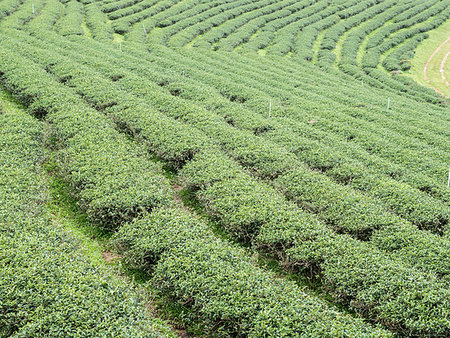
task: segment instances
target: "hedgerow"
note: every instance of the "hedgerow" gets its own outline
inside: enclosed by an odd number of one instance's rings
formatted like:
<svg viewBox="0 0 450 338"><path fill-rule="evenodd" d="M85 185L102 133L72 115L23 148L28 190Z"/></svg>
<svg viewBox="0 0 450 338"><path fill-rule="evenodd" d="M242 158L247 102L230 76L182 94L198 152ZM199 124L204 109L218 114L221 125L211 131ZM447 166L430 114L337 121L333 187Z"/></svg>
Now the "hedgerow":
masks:
<svg viewBox="0 0 450 338"><path fill-rule="evenodd" d="M81 206L93 220L106 227L113 228L122 221L130 220L146 210L150 210L155 206L167 203L169 198L168 185L162 175L158 166L151 163L144 157L125 138L120 136L102 115L86 106L71 90L60 85L43 70L33 66L26 60L5 50L0 57L4 60L2 67L3 76L8 78L4 82L24 103L30 105L32 111L47 114L47 118L53 127L53 138L57 140L58 151L57 156L64 177L77 192L81 201ZM21 64L21 73L13 71ZM35 74L41 74L37 79Z"/></svg>
<svg viewBox="0 0 450 338"><path fill-rule="evenodd" d="M279 222L275 220L280 220L280 218L276 218L271 217L268 219L263 217L269 217L273 209L275 208L281 212L280 217L287 217L282 215L289 211L292 207L287 208L288 211L281 211L286 209L281 209L277 206L277 202L273 201L275 202L271 202L272 207L268 207L267 212L261 214L263 218L253 219L254 216L259 214L259 212L252 215L247 212L245 214L234 216L238 222L234 221L229 223L228 221L224 222L225 223L232 224L230 225L236 229L231 232L236 234L243 233L245 238L249 232L250 233L255 232L263 223L268 224L265 222L272 221L268 223L271 224L273 220L277 225ZM217 211L221 209L214 209L217 217L222 217L226 214L230 221L233 214L229 211L236 210L240 210L233 208L231 209L225 205L223 205L227 208L222 211ZM225 188L230 187L234 187L241 190L243 185L246 181L250 181L247 179L235 185L228 184L223 186ZM226 202L225 196L223 190L219 190L217 196L221 195L220 196L221 203ZM248 200L247 205L253 207L255 205L250 197ZM306 221L308 217L303 224L309 228L310 224L314 224L314 222ZM246 205L243 201L239 201L237 205ZM247 227L248 222L254 225L254 227ZM214 204L209 204L208 208L211 208L211 205L214 206ZM231 200L233 206L235 205L233 200ZM247 222L242 223L245 219ZM253 186L250 190L254 190ZM260 205L258 201L256 205ZM211 194L213 191L211 189ZM260 194L259 196L264 196ZM210 195L211 197L215 195ZM257 195L258 199L259 201L259 197ZM243 209L243 213L244 211L246 209ZM294 212L295 214L299 212ZM264 216L265 214L269 216ZM287 219L285 218L281 218L282 219ZM270 192L269 194L268 196L270 196ZM279 200L282 201L282 199Z"/></svg>
<svg viewBox="0 0 450 338"><path fill-rule="evenodd" d="M233 32L246 24L250 21L255 19L259 19L264 16L275 13L278 15L288 15L292 13L288 8L293 5L295 5L294 1L288 0L262 6L266 3L260 2L261 7L254 10L251 10L227 21L202 35L202 37L194 43L194 46L202 46L206 44L210 46L214 43L222 39L222 40L226 38ZM216 49L220 47L217 45Z"/></svg>
<svg viewBox="0 0 450 338"><path fill-rule="evenodd" d="M310 271L325 281L326 288L332 293L336 301L349 305L356 311L372 316L392 329L406 332L443 334L448 331L448 298L445 284L431 276L405 266L396 258L383 254L369 245L352 239L344 235L337 235L312 216L302 212L278 196L276 192L263 184L256 182L243 172L230 175L219 174L223 179L212 178L210 183L194 174L194 179L191 183L191 174L201 168L217 165L216 173L225 168L226 159L208 153L197 157L184 167L181 174L187 185L200 190L196 193L210 215L233 235L239 238L249 239L262 250L266 250L279 257L284 263L293 268ZM421 299L413 299L418 293L436 301L424 304ZM429 308L420 315L414 302ZM364 279L371 282L365 284ZM229 168L235 167L230 163Z"/></svg>
<svg viewBox="0 0 450 338"><path fill-rule="evenodd" d="M51 123L53 145L62 176L72 185L85 212L108 228L120 228L123 223L129 223L117 235L118 246L131 264L148 271L161 296L183 304L185 323L203 322L208 333L228 335L287 334L322 335L327 329L339 336L344 316L333 317L325 327L321 319L309 324L280 319L286 312L298 316L290 302L278 299L284 291L299 302L309 302L273 285L274 276L254 267L243 252L209 234L208 228L184 212L164 210L171 198L159 164L150 164L149 158L173 168L205 214L234 239L247 242L260 252L276 257L286 269L316 278L333 301L399 334L445 336L449 334L448 271L449 192L444 183L448 169L446 110L441 98L401 76L390 76L379 64L390 70L409 69L404 61L428 31L446 20L448 1L413 1L403 4L374 1L332 2L213 1L206 3L191 1L102 2L116 32L128 33L120 47L79 36L62 37L50 31L58 16L56 2L37 3L34 17L25 8L29 1L0 23L6 33L2 40L0 79L35 114ZM112 40L112 33L95 3L83 7L89 29L108 32L105 40ZM267 317L256 314L254 307L274 306ZM359 335L367 330L351 319L355 329L349 335ZM318 317L327 317L334 311L324 306ZM5 30L26 24L24 32ZM315 297L309 312L321 307ZM254 284L264 284L264 298ZM247 57L223 52L236 49Z"/></svg>
<svg viewBox="0 0 450 338"><path fill-rule="evenodd" d="M286 26L286 30L289 25L295 25L295 30L299 30L309 22L314 22L307 19L313 16L316 18L320 18L315 14L321 11L329 5L328 1L321 0L315 3L303 9L285 17L275 19L264 26L256 33L254 37L241 46L240 52L244 54L250 52L255 52L268 46L273 39L277 36L276 33L281 30ZM309 5L309 3L305 4Z"/></svg>
<svg viewBox="0 0 450 338"><path fill-rule="evenodd" d="M169 41L169 45L177 47L182 47L198 35L202 34L230 19L237 16L241 15L246 12L257 9L275 2L272 0L264 0L260 2L254 2L246 0L241 0L234 3L225 4L224 6L220 6L215 9L205 12L204 16L207 16L202 21L198 21L200 17L194 17L189 20L189 23L184 30L180 31L173 35Z"/></svg>
<svg viewBox="0 0 450 338"><path fill-rule="evenodd" d="M131 265L151 272L153 276L151 281L161 297L169 298L192 310L183 314L186 320L196 321L200 318L208 333L213 335L240 336L287 336L296 335L305 336L330 334L348 336L355 335L382 336L388 334L384 331L367 327L362 321L339 313L326 307L321 301L304 293L292 282L287 282L254 266L248 259L244 251L238 249L215 237L207 226L183 210L156 210L147 217L122 227L115 236L115 242L126 260Z"/></svg>
<svg viewBox="0 0 450 338"><path fill-rule="evenodd" d="M58 31L61 35L83 35L83 30L81 24L83 19L83 15L84 7L80 2L76 1L70 1L64 9L64 14L61 19L57 21L56 27Z"/></svg>
<svg viewBox="0 0 450 338"><path fill-rule="evenodd" d="M107 18L96 3L92 3L85 7L86 15L86 24L90 30L94 39L104 42L113 40L113 33L112 29L108 23Z"/></svg>
<svg viewBox="0 0 450 338"><path fill-rule="evenodd" d="M0 23L0 28L11 28L20 29L34 18L39 15L40 11L44 6L44 2L42 1L26 0L21 3L21 6L17 7L9 16L3 17ZM32 12L34 8L34 13Z"/></svg>
<svg viewBox="0 0 450 338"><path fill-rule="evenodd" d="M147 24L148 20L143 21L146 26L150 28L155 27L163 29L152 31L152 34L148 38L151 40L160 42L166 44L171 37L185 28L200 21L203 21L215 15L228 10L234 6L238 6L240 4L247 4L249 1L229 3L222 0L218 0L205 3L194 4L196 5L192 7L185 7L186 3L183 3L183 6L177 8L174 6L163 12L157 14L154 18L150 18L151 23ZM135 41L131 35L130 37L130 41ZM160 19L156 18L159 14Z"/></svg>
<svg viewBox="0 0 450 338"><path fill-rule="evenodd" d="M395 1L387 1L377 4L371 1L364 1L344 11L338 13L339 16L346 19L331 27L326 31L320 46L321 49L326 49L330 50L334 49L339 37L346 31L361 24L361 23L370 19L374 16L384 11L394 5Z"/></svg>
<svg viewBox="0 0 450 338"><path fill-rule="evenodd" d="M45 187L37 165L42 155L41 142L43 124L24 112L20 111L0 112L0 169L2 173L0 180L0 221L2 225L0 238L0 335L20 337L41 336L64 336L73 335L153 337L160 336L173 336L168 325L149 316L145 309L144 297L126 281L113 276L112 272L93 265L80 253L78 240L53 223L44 205L45 199Z"/></svg>
<svg viewBox="0 0 450 338"><path fill-rule="evenodd" d="M293 332L305 335L330 331L343 334L349 330L355 334L380 335L388 335L388 333L371 327L359 320L346 316L327 308L316 297L310 298L299 290L292 282L279 282L271 275L262 272L243 260L243 254L221 241L217 241L213 248L215 237L206 230L204 225L200 225L198 232L205 235L205 242L201 243L200 250L193 240L186 234L195 235L190 227L178 237L173 238L180 240L183 248L191 248L185 253L191 257L193 263L209 266L209 271L214 272L216 281L222 274L226 279L227 283L221 287L212 283L208 285L196 283L198 275L191 273L192 269L185 270L181 266L178 271L171 268L170 272L181 275L188 275L193 278L189 288L194 295L210 291L209 302L201 306L200 300L195 297L197 306L193 313L194 317L200 316L208 330L232 334L243 333L258 335L258 332L266 331L276 335L287 335ZM271 310L278 315L267 314L263 317L254 305L261 298L259 293L247 297L247 289L243 284L242 295L245 298L230 304L237 307L237 302L241 303L245 310L235 309L235 315L231 318L223 313L227 304L220 304L230 298L224 296L223 292L226 288L234 293L236 284L252 279L257 283L262 283L260 292L268 297L269 303L262 303L260 307L279 304ZM170 231L179 232L183 229L174 224L170 230L159 225L153 230L162 231L154 238L149 230L144 231L145 236L156 239L159 246L167 245L167 250L181 249L170 240ZM225 250L223 256L217 260L223 264L211 270L211 262L205 254L214 248ZM71 152L71 143L83 145L82 140L74 136L65 141L67 158L75 163L80 163L76 158L80 155ZM173 222L176 218L172 212L164 210L153 213L160 224L167 226L171 225L163 215L168 212L168 218ZM155 276L159 281L156 285L167 288L173 281L170 277L155 271ZM103 223L121 225L122 220L117 220L114 214L104 213ZM286 302L292 302L289 307L279 299L280 292L284 291L290 289L295 298L289 298ZM55 121L60 117L57 111L47 113L46 118L57 126L63 127ZM185 284L175 284L172 289L173 295L185 294ZM117 235L121 242L121 233L126 238L133 237L134 232L125 226ZM131 224L131 229L139 229L140 222L149 222L144 218ZM81 201L85 200L89 190L79 188ZM9 78L8 83L12 82L13 75L9 73L6 68L2 68L3 75ZM171 256L169 260L161 260L158 269L164 263L175 263L175 258ZM114 201L105 200L105 205L112 209L116 207ZM49 77L42 76L39 81L46 81L47 86L53 82ZM76 131L82 134L84 124L80 120ZM299 301L304 303L304 311L297 313ZM316 313L307 322L302 321L308 313ZM185 215L184 218L197 226L198 221L193 221L192 217ZM217 322L220 322L220 316L227 321L225 325L218 327ZM146 248L150 243L147 237L141 237ZM165 230L169 236L167 244L163 241ZM87 148L92 153L95 149L95 145L90 144ZM230 265L229 255L236 255L234 261ZM126 250L122 252L125 257L134 252ZM30 71L39 74L37 67L31 67ZM107 164L100 161L97 166L104 168ZM110 155L113 148L105 151L105 155ZM95 124L95 120L91 120L93 128L99 128ZM155 219L150 218L150 226L154 225ZM146 208L144 200L139 207ZM21 58L15 57L15 63L19 62ZM45 99L45 94L41 93L41 99ZM76 100L76 95L72 94L72 100ZM55 101L55 107L62 103ZM146 182L147 189L151 189L148 182ZM247 272L242 276L244 266ZM19 81L15 82L24 84L25 80ZM111 181L113 175L104 182ZM144 252L144 257L148 257L148 253ZM220 302L214 306L214 301ZM242 321L242 327L237 326ZM71 117L64 115L67 120ZM234 273L230 279L230 272ZM86 114L90 109L86 108ZM119 246L123 249L123 243ZM291 318L286 322L285 318ZM79 329L84 330L84 326ZM85 137L89 136L80 134Z"/></svg>
<svg viewBox="0 0 450 338"><path fill-rule="evenodd" d="M311 209L323 216L336 230L350 232L361 238L369 237L372 231L393 224L401 228L404 222L388 214L374 202L361 195L342 188L328 180L324 180L321 175L309 173L308 170L297 168L294 175L287 180L279 181L287 196L293 199L301 205ZM141 101L138 115L124 106L115 106L119 111L111 113L117 118L117 113L121 114L120 125L129 125L128 130L136 136L143 138L153 152L159 153L162 158L170 161L173 166L178 167L191 158L186 158L181 162L175 158L171 157L167 151L161 152L169 140L179 138L170 136L169 139L162 139L158 132L149 130L145 121L153 120L154 113L143 113L148 111ZM90 97L95 105L108 105L111 98L120 99L120 90L96 76L96 82L90 82L89 87L85 89L87 97ZM164 111L169 107L172 115L178 116L179 112L190 115L191 106L183 106L177 107L164 98L165 96L159 93L153 102ZM142 86L141 79L138 87L132 87L134 93L145 93L146 97L154 96L157 87ZM72 83L84 79L77 74L81 69L73 70L73 67L65 68L61 62L58 67L60 71L69 69ZM221 124L219 120L206 116L201 119L201 129L210 120L216 131ZM207 142L202 146L196 141L201 136L197 135L192 139L181 137L186 141L196 145L197 151L209 144ZM224 134L223 142L230 140L238 140L234 134ZM251 166L265 166L266 162L260 157L255 157L258 161ZM441 273L442 271L439 265L429 266L429 270ZM101 93L104 88L109 88L110 98L106 97ZM279 158L284 160L274 160L284 164L287 158L283 152ZM168 124L164 127L157 127L161 130L173 130ZM132 76L127 75L127 83L131 85ZM212 132L220 139L223 132ZM176 129L181 131L182 125L177 124ZM312 196L308 191L319 191ZM435 255L431 246L429 255ZM133 107L135 108L140 104L136 100ZM67 77L67 73L61 73L60 77ZM297 181L307 179L307 184ZM260 143L257 149L263 147ZM277 155L272 151L272 157ZM191 151L191 157L196 153ZM328 190L329 194L321 192ZM130 103L128 94L127 99L129 105ZM101 88L99 94L97 88ZM155 125L156 121L149 125ZM135 129L140 131L135 133Z"/></svg>
<svg viewBox="0 0 450 338"><path fill-rule="evenodd" d="M239 27L225 38L220 40L217 45L214 46L215 49L232 50L242 44L245 43L251 39L253 34L257 33L261 29L273 29L281 21L290 20L294 17L300 17L298 13L302 13L303 17L307 16L307 12L311 10L312 1L303 1L301 2L297 2L282 9L272 12L270 11L266 14L260 15ZM261 43L259 35L256 40Z"/></svg>
<svg viewBox="0 0 450 338"><path fill-rule="evenodd" d="M238 133L218 119L211 118L207 112L197 109L193 106L184 104L181 100L174 98L170 104L168 95L166 99L161 93L151 93L158 89L142 85L141 79L136 79L133 85L131 76L127 76L127 85L135 93L143 93L147 98L154 97L153 102L158 109L176 118L181 118L192 123L209 135L214 135L224 149L234 158L243 165L255 170L261 177L274 178L284 172L288 171L297 166L293 157L281 149L268 145L254 137L249 137L242 133ZM93 85L90 81L89 88L85 88L85 96L94 98L94 104L98 106L109 106L112 98L104 100L103 90L108 84L103 82ZM443 213L442 220L438 216L433 222L433 229L438 231L441 226L441 222L445 222L445 209L437 209L436 214ZM426 227L419 215L420 210L414 211L418 216L408 215L412 221L422 227ZM66 67L72 74L71 84L76 85L76 78L73 74L79 71L71 67ZM342 178L344 165L330 170ZM120 106L110 108L116 110L123 116L125 107ZM110 89L111 97L118 98L117 93ZM435 206L429 205L423 208L431 211ZM354 184L358 186L357 176L353 176ZM189 151L185 160L188 160L193 153ZM393 206L396 201L391 201L388 205ZM330 214L343 216L339 213L331 212ZM360 223L352 218L352 224ZM77 75L80 80L84 79L83 75ZM412 198L415 202L419 195ZM63 73L59 77L68 76ZM95 93L99 88L101 93ZM151 119L151 114L146 117ZM316 152L313 156L317 159ZM406 185L402 190L407 190ZM327 200L333 201L334 197ZM407 214L406 210L401 214ZM361 185L362 189L366 186ZM374 214L379 213L375 210Z"/></svg>
<svg viewBox="0 0 450 338"><path fill-rule="evenodd" d="M123 6L122 8L112 11L108 11L108 15L109 19L114 20L118 19L119 18L134 14L146 9L156 4L158 2L154 0L145 0L136 3L130 6ZM120 4L115 5L120 7Z"/></svg>
<svg viewBox="0 0 450 338"><path fill-rule="evenodd" d="M43 30L52 30L54 24L62 17L64 5L60 2L56 0L51 0L46 2L45 7L40 11L39 15L34 17L29 23L27 27L30 31Z"/></svg>
<svg viewBox="0 0 450 338"><path fill-rule="evenodd" d="M20 4L20 1L16 0L9 0L7 1L3 1L0 6L0 18L2 18L9 15L10 14L18 8Z"/></svg>
<svg viewBox="0 0 450 338"><path fill-rule="evenodd" d="M105 2L102 6L102 12L107 13L113 12L120 9L132 6L139 2L141 2L141 0L123 0L119 1L111 1Z"/></svg>
<svg viewBox="0 0 450 338"><path fill-rule="evenodd" d="M178 1L174 0L170 0L158 1L153 0L150 2L146 1L147 5L139 11L133 13L129 13L130 15L123 16L119 19L115 20L112 25L113 28L116 33L122 34L126 33L131 25L142 20L157 14L174 5Z"/></svg>

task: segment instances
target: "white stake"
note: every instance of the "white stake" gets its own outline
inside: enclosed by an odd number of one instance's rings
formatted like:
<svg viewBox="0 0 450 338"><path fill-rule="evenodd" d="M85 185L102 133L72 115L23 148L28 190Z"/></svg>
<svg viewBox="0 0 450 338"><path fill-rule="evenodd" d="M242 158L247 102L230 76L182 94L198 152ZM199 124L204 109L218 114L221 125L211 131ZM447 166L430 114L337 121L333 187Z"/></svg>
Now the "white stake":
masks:
<svg viewBox="0 0 450 338"><path fill-rule="evenodd" d="M35 11L34 4L32 4L32 10L33 16L35 13Z"/></svg>
<svg viewBox="0 0 450 338"><path fill-rule="evenodd" d="M448 182L447 186L450 187L450 168L449 171Z"/></svg>
<svg viewBox="0 0 450 338"><path fill-rule="evenodd" d="M271 116L271 109L272 105L272 101L270 98L269 105L269 119Z"/></svg>
<svg viewBox="0 0 450 338"><path fill-rule="evenodd" d="M388 112L390 107L390 98L388 98L387 108L386 112Z"/></svg>
<svg viewBox="0 0 450 338"><path fill-rule="evenodd" d="M145 36L147 34L146 29L144 23L142 23L143 28Z"/></svg>
<svg viewBox="0 0 450 338"><path fill-rule="evenodd" d="M121 41L119 45L120 47L120 52L122 52L122 43Z"/></svg>

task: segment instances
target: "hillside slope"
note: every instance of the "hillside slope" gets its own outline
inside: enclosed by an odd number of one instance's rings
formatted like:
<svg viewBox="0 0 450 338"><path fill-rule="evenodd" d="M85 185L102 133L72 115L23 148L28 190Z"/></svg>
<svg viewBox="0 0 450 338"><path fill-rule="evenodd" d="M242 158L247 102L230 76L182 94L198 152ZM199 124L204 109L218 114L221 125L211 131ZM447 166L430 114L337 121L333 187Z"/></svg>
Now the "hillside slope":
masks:
<svg viewBox="0 0 450 338"><path fill-rule="evenodd" d="M0 3L0 83L25 106L38 130L48 125L42 144L54 159L54 173L66 183L91 225L107 231L109 245L123 257L123 264L142 272L169 318L193 334L228 336L363 336L416 335L443 336L450 335L450 190L447 184L450 164L450 111L447 98L412 81L408 75L414 50L435 29L449 21L450 0L408 1L250 0L131 0L109 1L5 0ZM6 123L4 129L13 134L15 129Z"/></svg>

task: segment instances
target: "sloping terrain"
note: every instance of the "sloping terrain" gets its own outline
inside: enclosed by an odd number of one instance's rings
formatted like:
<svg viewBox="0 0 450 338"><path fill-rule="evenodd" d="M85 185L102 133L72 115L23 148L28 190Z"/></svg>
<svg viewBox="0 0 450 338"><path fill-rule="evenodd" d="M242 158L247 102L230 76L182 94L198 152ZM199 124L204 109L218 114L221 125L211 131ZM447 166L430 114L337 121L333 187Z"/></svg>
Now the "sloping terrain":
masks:
<svg viewBox="0 0 450 338"><path fill-rule="evenodd" d="M45 176L37 154L46 153L51 159L51 173L66 186L90 225L101 228L111 249L120 254L121 264L144 274L164 317L196 335L240 336L448 336L450 332L450 190L447 184L450 164L450 112L447 98L414 82L408 74L414 51L430 32L448 21L450 1L383 1L161 0L80 1L34 0L3 0L0 4L0 84L25 108L1 112L7 175L2 184L4 201L19 199L15 205L6 205L0 222L17 243L38 243L33 255L22 245L14 249L21 258L0 268L13 278L15 274L33 275L26 267L50 247L48 262L64 266L66 258L81 274L85 263L72 260L75 239L67 239L61 251L52 236L63 236L65 229L53 230L47 218L32 210L45 208L45 197L36 202L34 191L45 190ZM47 322L31 315L17 322L9 317L22 315L15 304L16 294L1 299L0 324L6 327L1 333L27 336L28 328L40 327L37 332L52 335L55 325L71 331L60 302L76 303L81 296L43 299L22 283L17 289L31 294L37 302L47 301L54 310ZM107 320L93 307L89 330L100 334L95 325L129 335L173 334L168 324L145 315L141 304L120 313L126 319ZM133 298L122 291L103 303L113 308ZM28 132L33 141L13 142L19 131ZM78 287L79 279L62 279L61 287ZM12 252L8 244L2 245L2 258L6 263ZM23 166L34 180L32 185L21 179ZM97 291L102 277L88 275ZM43 275L54 273L39 262ZM129 279L115 276L121 288ZM140 315L145 324L129 319Z"/></svg>

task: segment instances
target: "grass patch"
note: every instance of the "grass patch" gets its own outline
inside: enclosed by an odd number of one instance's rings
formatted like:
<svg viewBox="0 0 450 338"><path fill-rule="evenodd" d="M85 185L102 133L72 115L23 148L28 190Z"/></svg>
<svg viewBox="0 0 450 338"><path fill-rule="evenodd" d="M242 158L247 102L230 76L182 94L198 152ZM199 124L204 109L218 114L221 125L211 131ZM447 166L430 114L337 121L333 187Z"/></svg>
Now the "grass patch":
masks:
<svg viewBox="0 0 450 338"><path fill-rule="evenodd" d="M92 38L92 34L85 21L83 17L83 22L82 20L81 26L83 30L83 35L89 38Z"/></svg>
<svg viewBox="0 0 450 338"><path fill-rule="evenodd" d="M15 99L1 84L0 87L0 113L14 113L20 111L26 110L26 108L16 100Z"/></svg>
<svg viewBox="0 0 450 338"><path fill-rule="evenodd" d="M66 232L70 233L79 240L82 253L96 265L108 265L102 255L103 252L107 251L110 234L91 223L87 217L80 209L77 201L73 195L68 184L52 173L54 165L48 162L43 165L47 173L48 198L46 207L54 225L63 228Z"/></svg>
<svg viewBox="0 0 450 338"><path fill-rule="evenodd" d="M124 42L125 39L123 35L116 33L114 33L113 36L113 42L115 43L119 43Z"/></svg>
<svg viewBox="0 0 450 338"><path fill-rule="evenodd" d="M436 29L429 32L428 31L429 37L422 42L416 49L414 57L412 60L412 67L413 71L410 75L415 81L424 86L428 86L432 85L448 96L450 96L449 90L441 76L440 71L440 65L446 53L450 52L450 42L443 46L430 62L427 73L430 81L429 83L426 82L424 76L424 66L435 49L450 36L450 19ZM446 64L445 71L446 77L450 79L450 58Z"/></svg>

